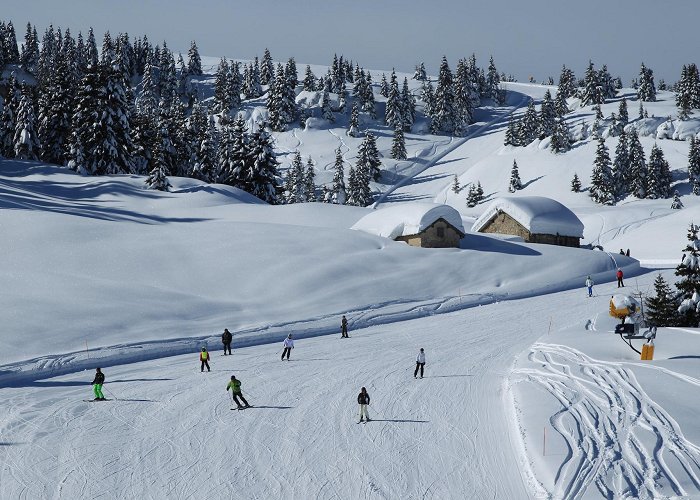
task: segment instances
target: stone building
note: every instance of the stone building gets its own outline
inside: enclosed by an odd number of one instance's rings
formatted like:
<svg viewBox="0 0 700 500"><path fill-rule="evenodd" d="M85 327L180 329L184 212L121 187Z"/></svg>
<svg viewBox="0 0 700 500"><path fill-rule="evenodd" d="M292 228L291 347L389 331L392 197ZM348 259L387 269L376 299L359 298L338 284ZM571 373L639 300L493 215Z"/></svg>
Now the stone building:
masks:
<svg viewBox="0 0 700 500"><path fill-rule="evenodd" d="M579 247L584 228L583 224L573 212L560 203L550 198L533 196L529 197L505 197L496 199L476 221L473 226L472 231L476 232L505 234L519 236L526 242L548 244L573 247Z"/></svg>
<svg viewBox="0 0 700 500"><path fill-rule="evenodd" d="M379 208L374 210L358 221L352 228L398 241L402 241L412 246L427 248L459 248L460 242L465 235L461 217L458 211L450 206L430 203L403 203Z"/></svg>

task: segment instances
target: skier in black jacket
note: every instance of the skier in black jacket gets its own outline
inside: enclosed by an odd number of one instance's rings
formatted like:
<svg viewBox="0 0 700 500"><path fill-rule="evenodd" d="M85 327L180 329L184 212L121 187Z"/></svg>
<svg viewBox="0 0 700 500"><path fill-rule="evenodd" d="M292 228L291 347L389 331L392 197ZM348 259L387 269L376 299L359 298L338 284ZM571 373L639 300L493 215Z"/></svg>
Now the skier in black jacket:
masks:
<svg viewBox="0 0 700 500"><path fill-rule="evenodd" d="M97 401L104 401L105 399L102 392L102 387L105 381L105 377L100 368L96 368L96 372L93 382L92 380L93 389L95 397L94 400Z"/></svg>
<svg viewBox="0 0 700 500"><path fill-rule="evenodd" d="M232 354L231 351L232 335L226 327L222 335L222 341L224 348L224 355L226 355L228 349L228 355Z"/></svg>
<svg viewBox="0 0 700 500"><path fill-rule="evenodd" d="M367 422L371 421L369 417L367 407L370 403L370 397L365 387L362 387L360 392L357 398L357 401L360 406L359 417L360 415L360 422L364 421L363 420L363 415Z"/></svg>

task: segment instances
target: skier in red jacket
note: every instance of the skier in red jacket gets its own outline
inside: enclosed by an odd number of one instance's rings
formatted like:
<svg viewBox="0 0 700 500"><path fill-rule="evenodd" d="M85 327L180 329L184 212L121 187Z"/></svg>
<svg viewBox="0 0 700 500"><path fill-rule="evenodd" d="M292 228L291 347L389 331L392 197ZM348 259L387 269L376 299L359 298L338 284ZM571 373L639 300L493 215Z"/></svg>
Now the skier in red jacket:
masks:
<svg viewBox="0 0 700 500"><path fill-rule="evenodd" d="M620 269L622 268L618 268L616 273L618 289L620 287L624 287L623 278L623 271Z"/></svg>

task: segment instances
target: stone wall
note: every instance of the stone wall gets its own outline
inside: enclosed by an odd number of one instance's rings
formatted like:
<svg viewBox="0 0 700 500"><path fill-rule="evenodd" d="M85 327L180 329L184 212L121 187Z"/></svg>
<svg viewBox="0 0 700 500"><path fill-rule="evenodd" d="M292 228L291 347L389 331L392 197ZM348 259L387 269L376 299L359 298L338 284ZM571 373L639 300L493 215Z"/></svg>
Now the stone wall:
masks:
<svg viewBox="0 0 700 500"><path fill-rule="evenodd" d="M499 212L493 219L482 228L480 232L489 233L507 234L522 237L525 242L556 245L562 246L580 247L580 239L576 237L546 234L539 233L531 234L527 229L505 212Z"/></svg>
<svg viewBox="0 0 700 500"><path fill-rule="evenodd" d="M396 238L397 241L403 241L412 246L427 248L451 248L449 247L459 248L462 235L451 225L443 219L439 219L419 234L404 236ZM443 236L438 235L441 229Z"/></svg>

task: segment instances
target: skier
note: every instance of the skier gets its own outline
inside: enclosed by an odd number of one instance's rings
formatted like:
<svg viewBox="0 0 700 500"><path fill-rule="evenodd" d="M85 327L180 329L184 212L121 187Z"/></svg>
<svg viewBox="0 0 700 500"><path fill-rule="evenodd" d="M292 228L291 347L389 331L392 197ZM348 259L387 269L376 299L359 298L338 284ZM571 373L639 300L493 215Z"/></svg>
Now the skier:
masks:
<svg viewBox="0 0 700 500"><path fill-rule="evenodd" d="M102 401L106 400L103 395L102 391L102 387L105 381L105 377L100 368L96 368L96 373L93 381L92 381L94 396L95 396L94 401Z"/></svg>
<svg viewBox="0 0 700 500"><path fill-rule="evenodd" d="M289 334L287 338L283 341L283 345L284 349L283 350L281 359L284 360L285 356L286 355L288 362L290 355L291 351L294 347L294 343L292 339L292 334Z"/></svg>
<svg viewBox="0 0 700 500"><path fill-rule="evenodd" d="M226 327L222 335L222 341L224 348L224 355L226 355L228 349L228 355L232 354L231 351L232 335Z"/></svg>
<svg viewBox="0 0 700 500"><path fill-rule="evenodd" d="M345 315L342 316L341 325L341 338L349 338L347 330L347 320L345 316Z"/></svg>
<svg viewBox="0 0 700 500"><path fill-rule="evenodd" d="M243 396L241 390L241 382L236 377L232 375L231 379L226 388L227 392L230 388L232 391L232 397L233 401L237 404L238 409L249 408L250 406L249 404ZM243 402L245 406L241 405L238 398Z"/></svg>
<svg viewBox="0 0 700 500"><path fill-rule="evenodd" d="M591 297L592 297L592 287L594 283L589 274L585 282L585 286L587 287L588 291L588 296Z"/></svg>
<svg viewBox="0 0 700 500"><path fill-rule="evenodd" d="M202 346L200 354L201 368L201 372L203 372L205 365L209 373L211 370L208 362L209 358L209 353L204 346L203 348Z"/></svg>
<svg viewBox="0 0 700 500"><path fill-rule="evenodd" d="M367 422L371 420L368 414L367 406L369 406L370 402L370 397L365 387L362 387L360 392L357 398L358 403L360 406L359 414L361 423L363 420L363 415Z"/></svg>
<svg viewBox="0 0 700 500"><path fill-rule="evenodd" d="M416 363L416 367L414 373L414 378L417 378L417 376L420 369L420 378L422 379L423 377L425 361L425 356L424 349L420 347L420 350L417 356Z"/></svg>
<svg viewBox="0 0 700 500"><path fill-rule="evenodd" d="M623 287L624 287L623 278L623 271L618 267L616 275L618 288Z"/></svg>

